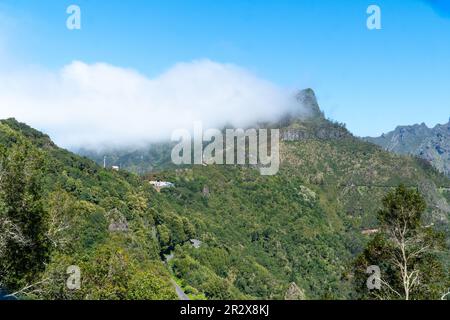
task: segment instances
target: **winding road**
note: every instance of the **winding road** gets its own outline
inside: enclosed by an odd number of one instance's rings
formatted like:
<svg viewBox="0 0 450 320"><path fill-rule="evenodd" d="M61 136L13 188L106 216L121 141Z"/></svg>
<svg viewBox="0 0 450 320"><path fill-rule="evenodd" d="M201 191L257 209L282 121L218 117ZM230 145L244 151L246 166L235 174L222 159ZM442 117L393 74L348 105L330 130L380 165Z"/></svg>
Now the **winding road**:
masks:
<svg viewBox="0 0 450 320"><path fill-rule="evenodd" d="M176 290L176 292L179 298L179 300L190 300L189 298L184 292L178 285L175 281L171 280L171 281L174 286Z"/></svg>

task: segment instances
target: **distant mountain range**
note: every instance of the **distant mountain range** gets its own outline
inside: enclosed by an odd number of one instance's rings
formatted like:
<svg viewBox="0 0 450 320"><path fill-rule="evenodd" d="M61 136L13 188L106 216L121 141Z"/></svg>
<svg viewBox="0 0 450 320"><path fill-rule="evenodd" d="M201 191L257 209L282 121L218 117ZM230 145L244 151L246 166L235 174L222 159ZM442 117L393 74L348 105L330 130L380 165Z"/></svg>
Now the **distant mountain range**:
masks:
<svg viewBox="0 0 450 320"><path fill-rule="evenodd" d="M450 121L446 124L439 124L432 128L427 127L425 123L408 126L398 126L395 130L378 137L366 137L365 140L376 144L382 147L386 150L400 154L407 154L417 156L429 162L438 170L450 177Z"/></svg>

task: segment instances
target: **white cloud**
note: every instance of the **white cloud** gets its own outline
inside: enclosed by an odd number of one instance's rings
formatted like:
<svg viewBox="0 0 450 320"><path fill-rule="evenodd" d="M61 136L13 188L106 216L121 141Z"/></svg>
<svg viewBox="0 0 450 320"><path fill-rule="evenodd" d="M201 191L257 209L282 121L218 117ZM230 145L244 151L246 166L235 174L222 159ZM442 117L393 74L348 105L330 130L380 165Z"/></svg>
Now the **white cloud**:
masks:
<svg viewBox="0 0 450 320"><path fill-rule="evenodd" d="M259 120L269 120L293 108L299 108L288 91L255 76L245 70L234 65L217 63L207 60L180 63L155 78L149 78L133 70L121 68L101 63L89 65L82 62L74 62L56 72L35 68L28 68L11 72L0 72L0 118L14 117L46 132L61 146L72 148L83 146L98 147L102 145L122 146L169 139L172 131L179 128L191 129L195 120L202 120L205 127L220 127L227 122L237 126L244 126Z"/></svg>

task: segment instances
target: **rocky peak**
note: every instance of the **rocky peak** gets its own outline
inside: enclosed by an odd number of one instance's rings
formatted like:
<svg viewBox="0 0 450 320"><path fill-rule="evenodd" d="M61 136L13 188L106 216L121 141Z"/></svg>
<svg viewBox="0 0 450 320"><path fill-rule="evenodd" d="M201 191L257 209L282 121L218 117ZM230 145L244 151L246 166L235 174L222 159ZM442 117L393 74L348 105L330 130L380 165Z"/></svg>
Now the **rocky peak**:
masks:
<svg viewBox="0 0 450 320"><path fill-rule="evenodd" d="M296 96L297 101L299 102L306 111L306 116L314 118L319 117L323 118L324 116L323 112L320 109L315 93L311 88L307 88L298 92Z"/></svg>
<svg viewBox="0 0 450 320"><path fill-rule="evenodd" d="M278 125L282 128L281 132L281 136L284 141L297 141L311 139L340 139L351 136L351 135L345 127L345 125L325 119L324 113L320 109L315 93L312 89L308 88L300 91L296 95L296 99L300 106L299 111L293 114L288 114L279 121Z"/></svg>

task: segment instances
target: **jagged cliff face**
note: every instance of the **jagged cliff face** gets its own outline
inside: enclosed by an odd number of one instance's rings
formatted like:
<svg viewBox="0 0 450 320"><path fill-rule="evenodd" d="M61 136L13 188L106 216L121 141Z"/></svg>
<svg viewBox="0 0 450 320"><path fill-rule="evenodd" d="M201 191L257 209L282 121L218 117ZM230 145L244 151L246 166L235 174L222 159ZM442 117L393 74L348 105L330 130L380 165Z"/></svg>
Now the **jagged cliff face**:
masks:
<svg viewBox="0 0 450 320"><path fill-rule="evenodd" d="M312 89L306 89L300 91L296 96L300 108L303 112L304 116L298 114L286 115L278 124L281 129L281 138L285 141L299 141L311 139L319 139L323 140L332 139L339 139L352 136L343 124L327 120L320 108L315 94Z"/></svg>
<svg viewBox="0 0 450 320"><path fill-rule="evenodd" d="M376 138L364 138L368 141L379 145L387 150L401 154L408 154L415 155L429 162L438 170L450 177L450 120L449 123L435 126L434 128L429 128L424 124L409 126L399 126L393 131Z"/></svg>

